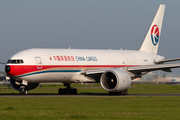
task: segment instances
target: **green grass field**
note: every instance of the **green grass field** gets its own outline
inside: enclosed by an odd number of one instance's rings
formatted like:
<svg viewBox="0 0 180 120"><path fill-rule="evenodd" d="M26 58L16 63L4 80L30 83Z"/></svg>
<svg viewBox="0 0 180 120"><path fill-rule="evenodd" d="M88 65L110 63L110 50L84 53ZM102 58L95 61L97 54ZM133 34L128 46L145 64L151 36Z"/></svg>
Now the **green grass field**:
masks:
<svg viewBox="0 0 180 120"><path fill-rule="evenodd" d="M34 120L38 119L47 120L59 120L66 119L70 120L75 119L108 119L106 120L113 119L135 119L142 120L151 119L149 120L165 119L169 120L170 119L176 120L180 119L180 97L133 97L133 94L139 94L174 93L180 93L180 85L152 84L137 84L135 88L129 88L129 94L132 94L125 97L116 97L112 96L102 97L53 97L50 95L47 97L0 97L0 119L3 120L29 120L27 119ZM72 85L78 88L78 94L101 93L108 93L102 89L99 85L92 85L86 86L88 85ZM62 87L62 85L44 85L43 87L39 87L29 92L29 93L33 94L48 93L46 94L56 94L59 87ZM19 93L14 90L1 86L0 91L1 94L10 93L14 94Z"/></svg>
<svg viewBox="0 0 180 120"><path fill-rule="evenodd" d="M180 119L179 113L180 111L180 97L119 97L121 98L115 97L59 97L33 97L26 98L28 97L22 98L0 98L1 105L0 108L0 112L1 120L26 120L30 119L33 120L40 119L45 120L45 119L49 120L74 119L130 119L149 119L153 120L162 119Z"/></svg>

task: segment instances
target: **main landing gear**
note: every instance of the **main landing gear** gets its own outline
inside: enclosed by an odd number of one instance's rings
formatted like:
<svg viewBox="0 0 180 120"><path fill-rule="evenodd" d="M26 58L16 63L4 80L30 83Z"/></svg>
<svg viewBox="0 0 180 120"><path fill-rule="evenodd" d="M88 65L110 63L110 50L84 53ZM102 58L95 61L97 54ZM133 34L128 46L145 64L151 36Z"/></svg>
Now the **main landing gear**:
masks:
<svg viewBox="0 0 180 120"><path fill-rule="evenodd" d="M77 94L77 89L76 88L72 88L70 87L70 83L64 83L64 86L66 86L66 88L59 88L58 93L59 94Z"/></svg>
<svg viewBox="0 0 180 120"><path fill-rule="evenodd" d="M116 92L109 92L109 95L128 95L128 90L124 90L126 91Z"/></svg>

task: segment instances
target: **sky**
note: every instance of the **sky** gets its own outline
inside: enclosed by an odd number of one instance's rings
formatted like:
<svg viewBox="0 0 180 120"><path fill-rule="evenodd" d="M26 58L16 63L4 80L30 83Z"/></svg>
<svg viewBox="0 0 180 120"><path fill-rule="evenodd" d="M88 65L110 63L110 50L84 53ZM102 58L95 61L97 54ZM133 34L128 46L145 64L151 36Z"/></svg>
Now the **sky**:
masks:
<svg viewBox="0 0 180 120"><path fill-rule="evenodd" d="M180 58L180 40L179 36L180 30L180 0L0 0L0 60L7 60L14 54L25 49L34 48L68 48L70 47L74 49L119 49L138 50L142 43L151 23L160 4L165 4L166 6L162 28L158 54L166 57L166 59L173 58ZM172 70L174 74L180 74L180 68ZM4 65L0 65L0 70L4 71Z"/></svg>

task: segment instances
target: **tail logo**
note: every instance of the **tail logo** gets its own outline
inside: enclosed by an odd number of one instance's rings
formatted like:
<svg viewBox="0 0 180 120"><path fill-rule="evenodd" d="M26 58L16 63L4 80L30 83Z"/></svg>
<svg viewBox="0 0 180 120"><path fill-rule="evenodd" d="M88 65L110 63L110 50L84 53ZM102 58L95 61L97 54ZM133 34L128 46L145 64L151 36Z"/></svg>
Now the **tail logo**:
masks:
<svg viewBox="0 0 180 120"><path fill-rule="evenodd" d="M154 46L156 46L158 44L159 40L159 29L157 25L154 25L151 30L151 39Z"/></svg>

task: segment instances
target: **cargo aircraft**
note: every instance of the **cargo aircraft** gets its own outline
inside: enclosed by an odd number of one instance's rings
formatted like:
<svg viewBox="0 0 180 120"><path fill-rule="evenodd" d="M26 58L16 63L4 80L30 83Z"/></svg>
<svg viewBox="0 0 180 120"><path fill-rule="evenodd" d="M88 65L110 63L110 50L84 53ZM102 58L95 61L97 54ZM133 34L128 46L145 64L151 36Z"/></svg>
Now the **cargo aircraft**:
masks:
<svg viewBox="0 0 180 120"><path fill-rule="evenodd" d="M28 49L17 53L10 58L7 62L3 61L0 62L5 64L5 71L10 78L10 82L12 87L16 90L20 91L20 94L28 94L28 91L37 87L39 83L49 82L59 82L63 83L66 88L60 88L58 91L59 94L77 94L77 89L70 87L71 83L100 83L103 89L109 92L110 95L120 95L118 94L127 95L129 90L127 90L130 86L133 79L142 77L142 75L146 74L151 71L160 70L168 72L171 72L171 68L176 68L180 67L180 63L165 63L167 62L176 61L180 60L180 59L164 59L166 58L157 54L160 39L161 29L164 13L165 5L161 4L155 16L144 40L139 50L135 51L131 50L99 50L91 49L93 50L85 49Z"/></svg>

